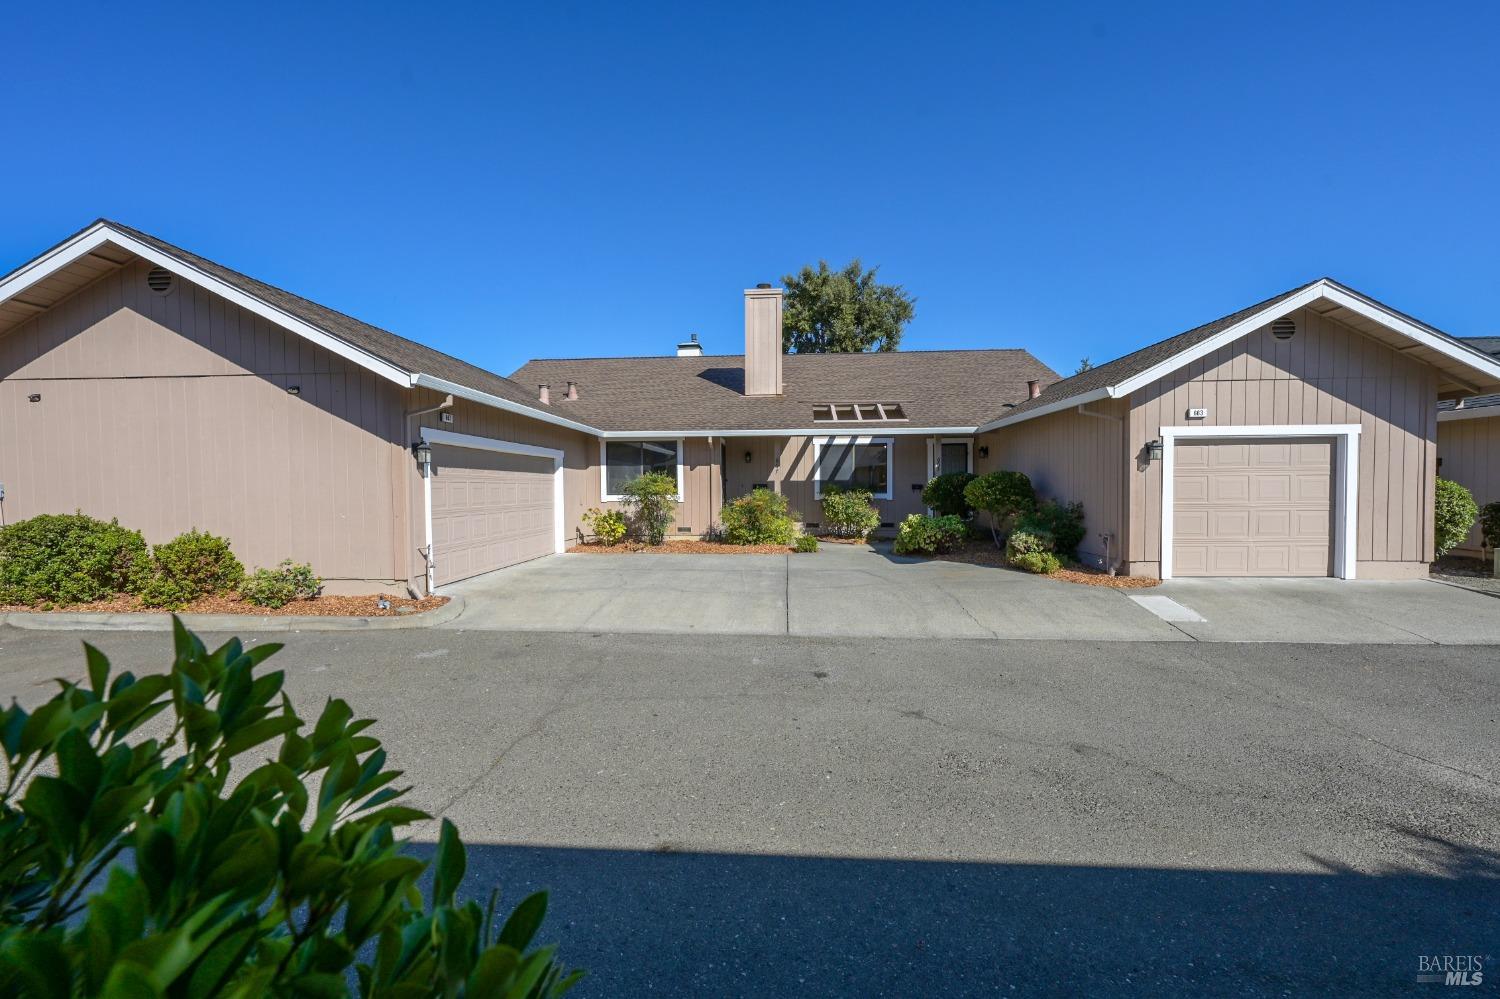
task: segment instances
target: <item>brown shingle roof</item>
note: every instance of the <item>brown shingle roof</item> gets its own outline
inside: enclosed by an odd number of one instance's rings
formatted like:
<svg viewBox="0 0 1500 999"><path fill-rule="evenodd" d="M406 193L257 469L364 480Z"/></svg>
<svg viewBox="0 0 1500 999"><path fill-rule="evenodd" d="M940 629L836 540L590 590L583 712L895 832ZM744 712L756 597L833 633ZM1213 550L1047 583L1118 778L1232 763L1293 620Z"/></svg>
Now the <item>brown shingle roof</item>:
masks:
<svg viewBox="0 0 1500 999"><path fill-rule="evenodd" d="M1028 379L1050 384L1058 375L1023 349L1000 349L841 354L794 354L784 357L784 394L776 397L747 397L743 394L744 360L742 355L531 360L510 377L530 389L545 382L553 387L553 412L605 430L675 431L804 429L813 427L812 405L833 402L901 403L908 419L903 423L818 423L818 427L858 429L877 435L882 427L975 427L1006 402L1025 399ZM568 380L578 382L580 399L573 402L559 401Z"/></svg>
<svg viewBox="0 0 1500 999"><path fill-rule="evenodd" d="M505 378L454 357L248 276L141 231L107 219L100 219L101 223L207 274L385 362L413 374L427 374L511 401L535 407L537 403L533 394Z"/></svg>

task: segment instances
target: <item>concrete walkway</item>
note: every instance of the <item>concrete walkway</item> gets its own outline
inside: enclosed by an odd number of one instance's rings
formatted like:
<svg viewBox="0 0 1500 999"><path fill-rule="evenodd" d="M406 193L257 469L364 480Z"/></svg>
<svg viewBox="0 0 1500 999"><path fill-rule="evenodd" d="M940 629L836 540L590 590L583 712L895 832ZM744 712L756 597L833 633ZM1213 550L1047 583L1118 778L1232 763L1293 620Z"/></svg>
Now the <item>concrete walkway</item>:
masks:
<svg viewBox="0 0 1500 999"><path fill-rule="evenodd" d="M1153 589L1126 591L1077 585L988 567L900 558L868 547L827 545L813 555L564 555L540 560L453 585L444 591L464 598L465 611L445 627L470 630L775 635L846 637L1171 641L1500 644L1500 600L1432 582L1347 582L1331 580L1180 580ZM1137 595L1167 598L1136 602Z"/></svg>

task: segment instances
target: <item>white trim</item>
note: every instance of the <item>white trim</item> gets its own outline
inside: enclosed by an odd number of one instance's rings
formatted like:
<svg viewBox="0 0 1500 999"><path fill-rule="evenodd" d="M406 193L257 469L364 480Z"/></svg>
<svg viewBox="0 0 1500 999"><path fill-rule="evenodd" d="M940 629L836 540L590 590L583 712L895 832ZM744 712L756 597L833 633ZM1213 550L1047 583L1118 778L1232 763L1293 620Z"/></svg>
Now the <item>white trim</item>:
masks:
<svg viewBox="0 0 1500 999"><path fill-rule="evenodd" d="M435 594L435 562L433 548L433 533L431 471L430 463L422 470L424 503L425 547L425 563L424 572L427 595Z"/></svg>
<svg viewBox="0 0 1500 999"><path fill-rule="evenodd" d="M892 500L894 493L894 438L886 436L827 436L813 439L813 480L815 500L822 500L821 482L821 451L824 446L883 444L886 448L886 461L887 481L886 492L882 494L872 494L872 499L881 500Z"/></svg>
<svg viewBox="0 0 1500 999"><path fill-rule="evenodd" d="M433 376L420 373L412 377L412 386L429 388L473 401L494 408L511 412L544 422L594 435L601 433L596 428L535 408L518 403Z"/></svg>
<svg viewBox="0 0 1500 999"><path fill-rule="evenodd" d="M1161 506L1160 577L1165 580L1172 578L1172 554L1175 493L1175 442L1178 438L1197 439L1332 437L1336 440L1334 471L1335 528L1333 539L1333 573L1338 578L1355 579L1357 563L1358 479L1358 444L1361 426L1357 424L1328 424L1319 425L1162 426L1159 433L1163 444Z"/></svg>
<svg viewBox="0 0 1500 999"><path fill-rule="evenodd" d="M608 494L608 478L607 443L612 440L618 442L672 441L676 444L677 452L676 474L677 490L674 501L681 504L684 500L684 475L683 466L685 451L684 438L676 435L638 435L628 438L610 438L600 437L599 446L600 497L602 502L621 502L626 498L621 494Z"/></svg>
<svg viewBox="0 0 1500 999"><path fill-rule="evenodd" d="M1396 313L1329 279L1321 279L1293 296L1259 311L1243 320L1119 383L1076 395L1011 416L1003 416L982 425L979 430L983 432L1014 423L1022 422L1073 406L1101 399L1127 396L1178 369L1289 313L1323 299L1361 315L1496 381L1500 381L1500 360Z"/></svg>
<svg viewBox="0 0 1500 999"><path fill-rule="evenodd" d="M412 384L412 374L275 307L261 299L244 292L175 257L171 256L111 227L106 223L98 223L77 236L15 272L0 284L0 301L7 300L106 243L110 243L207 289L215 294L393 382L408 387Z"/></svg>
<svg viewBox="0 0 1500 999"><path fill-rule="evenodd" d="M566 551L566 535L564 485L564 466L565 454L563 450L466 434L434 428L422 427L420 433L422 440L430 444L440 444L531 457L550 459L553 464L554 552L560 554ZM428 566L435 565L435 554L432 548L431 503L430 476L426 483Z"/></svg>
<svg viewBox="0 0 1500 999"><path fill-rule="evenodd" d="M739 438L772 437L826 437L852 431L878 430L881 436L917 436L947 434L952 435L973 435L978 428L970 426L932 427L905 427L882 425L870 425L858 428L839 425L823 425L810 428L714 429L635 431L589 431L604 439L617 440L633 440L708 437Z"/></svg>
<svg viewBox="0 0 1500 999"><path fill-rule="evenodd" d="M1442 410L1438 412L1437 419L1442 422L1473 419L1500 416L1500 405L1492 404L1471 409L1461 408Z"/></svg>

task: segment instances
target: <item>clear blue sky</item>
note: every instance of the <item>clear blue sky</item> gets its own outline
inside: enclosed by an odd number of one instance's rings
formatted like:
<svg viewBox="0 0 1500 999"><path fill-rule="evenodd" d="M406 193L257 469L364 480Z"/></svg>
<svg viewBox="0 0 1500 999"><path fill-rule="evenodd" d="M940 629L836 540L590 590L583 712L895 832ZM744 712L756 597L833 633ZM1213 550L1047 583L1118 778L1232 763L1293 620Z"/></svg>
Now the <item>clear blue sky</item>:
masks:
<svg viewBox="0 0 1500 999"><path fill-rule="evenodd" d="M531 356L662 353L692 330L716 353L742 348L741 290L817 259L862 258L919 296L907 348L1025 346L1066 374L1083 354L1100 361L1327 273L1458 335L1500 334L1500 4L1374 4L1031 5L944 12L920 5L533 4L528 6L256 4L167 6L30 4L6 12L6 151L0 162L0 270L8 270L99 215L115 217L249 273L504 373Z"/></svg>

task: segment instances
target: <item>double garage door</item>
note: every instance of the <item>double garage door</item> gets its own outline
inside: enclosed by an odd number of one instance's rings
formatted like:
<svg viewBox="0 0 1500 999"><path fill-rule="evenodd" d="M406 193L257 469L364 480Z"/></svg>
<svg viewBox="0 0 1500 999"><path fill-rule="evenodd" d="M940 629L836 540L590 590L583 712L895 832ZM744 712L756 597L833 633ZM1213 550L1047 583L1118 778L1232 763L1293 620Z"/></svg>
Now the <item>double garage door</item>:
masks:
<svg viewBox="0 0 1500 999"><path fill-rule="evenodd" d="M1332 574L1334 440L1298 438L1190 442L1179 439L1175 447L1172 559L1175 576L1326 576Z"/></svg>
<svg viewBox="0 0 1500 999"><path fill-rule="evenodd" d="M433 444L431 478L431 512L435 585L441 585L554 553L556 533L553 459L440 444Z"/></svg>

